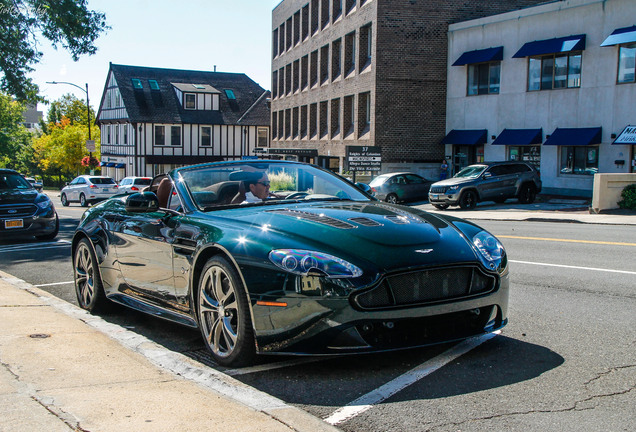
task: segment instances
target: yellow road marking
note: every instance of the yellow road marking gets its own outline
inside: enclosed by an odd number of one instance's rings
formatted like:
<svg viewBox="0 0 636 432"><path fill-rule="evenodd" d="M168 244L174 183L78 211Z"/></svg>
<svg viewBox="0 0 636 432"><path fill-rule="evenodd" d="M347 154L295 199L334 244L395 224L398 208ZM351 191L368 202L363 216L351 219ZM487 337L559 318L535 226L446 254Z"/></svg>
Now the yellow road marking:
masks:
<svg viewBox="0 0 636 432"><path fill-rule="evenodd" d="M572 239L547 238L535 237L517 236L505 235L496 235L496 237L501 238L519 239L526 240L548 241L563 242L577 243L596 244L609 245L628 246L636 246L636 243L613 242L605 241L580 240Z"/></svg>

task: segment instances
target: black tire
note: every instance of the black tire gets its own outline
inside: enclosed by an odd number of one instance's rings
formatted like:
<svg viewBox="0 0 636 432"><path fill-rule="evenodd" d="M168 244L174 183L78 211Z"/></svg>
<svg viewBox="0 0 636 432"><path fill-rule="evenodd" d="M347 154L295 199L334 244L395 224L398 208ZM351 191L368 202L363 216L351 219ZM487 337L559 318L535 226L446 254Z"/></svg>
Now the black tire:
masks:
<svg viewBox="0 0 636 432"><path fill-rule="evenodd" d="M434 207L440 210L444 210L448 208L450 206L447 204L433 204Z"/></svg>
<svg viewBox="0 0 636 432"><path fill-rule="evenodd" d="M88 205L88 201L86 199L85 195L82 193L79 198L80 198L80 205L83 207L87 207Z"/></svg>
<svg viewBox="0 0 636 432"><path fill-rule="evenodd" d="M62 206L69 206L69 202L67 198L66 194L62 193L64 194L61 194L61 202Z"/></svg>
<svg viewBox="0 0 636 432"><path fill-rule="evenodd" d="M84 238L77 245L75 251L73 260L74 268L74 278L76 295L80 307L92 313L96 313L106 309L108 301L105 295L99 271L99 267L95 253L92 244L88 239Z"/></svg>
<svg viewBox="0 0 636 432"><path fill-rule="evenodd" d="M398 202L398 197L396 194L392 193L391 193L386 196L385 201L392 204L397 204Z"/></svg>
<svg viewBox="0 0 636 432"><path fill-rule="evenodd" d="M207 347L217 363L223 366L241 367L253 363L255 355L255 343L250 311L244 287L238 273L232 264L223 257L218 256L210 259L206 264L202 272L197 292L197 314L200 331Z"/></svg>
<svg viewBox="0 0 636 432"><path fill-rule="evenodd" d="M460 198L459 203L460 208L464 209L465 210L474 209L477 203L477 196L474 191L468 191L464 192Z"/></svg>
<svg viewBox="0 0 636 432"><path fill-rule="evenodd" d="M59 231L59 218L57 214L55 216L55 229L52 233L44 235L34 236L39 240L53 240L58 235Z"/></svg>
<svg viewBox="0 0 636 432"><path fill-rule="evenodd" d="M531 184L524 184L521 188L518 199L520 203L525 204L530 204L534 202L536 197L536 188Z"/></svg>

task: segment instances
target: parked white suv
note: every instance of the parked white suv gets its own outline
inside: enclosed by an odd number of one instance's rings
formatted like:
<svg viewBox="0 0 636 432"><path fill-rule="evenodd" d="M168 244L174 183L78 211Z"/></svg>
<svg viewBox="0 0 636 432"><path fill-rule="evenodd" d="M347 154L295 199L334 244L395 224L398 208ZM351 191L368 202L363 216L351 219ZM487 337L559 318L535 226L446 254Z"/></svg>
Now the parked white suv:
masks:
<svg viewBox="0 0 636 432"><path fill-rule="evenodd" d="M141 192L145 187L150 185L152 178L148 177L142 177L130 176L122 179L119 183L119 193L125 193L127 194Z"/></svg>
<svg viewBox="0 0 636 432"><path fill-rule="evenodd" d="M536 195L542 190L542 183L538 172L534 166L523 162L486 162L468 166L449 179L442 180L431 185L429 192L429 202L438 209L445 209L452 205L458 205L463 209L473 209L478 201L494 201L501 204L508 198L518 198L519 202L524 204L534 202Z"/></svg>
<svg viewBox="0 0 636 432"><path fill-rule="evenodd" d="M79 202L81 206L85 207L92 203L107 199L119 193L118 186L113 178L104 176L81 175L77 177L71 182L66 185L61 191L61 202L63 206L68 206L70 202Z"/></svg>

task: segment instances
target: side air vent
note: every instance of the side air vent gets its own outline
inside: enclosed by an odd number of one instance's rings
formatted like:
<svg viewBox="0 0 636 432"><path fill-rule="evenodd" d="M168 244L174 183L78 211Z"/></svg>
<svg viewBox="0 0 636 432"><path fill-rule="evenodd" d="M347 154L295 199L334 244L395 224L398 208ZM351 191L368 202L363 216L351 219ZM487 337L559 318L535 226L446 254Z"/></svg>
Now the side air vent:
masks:
<svg viewBox="0 0 636 432"><path fill-rule="evenodd" d="M284 209L270 210L269 213L273 213L306 220L330 226L335 228L344 229L351 229L356 228L356 225L351 224L347 222L327 216L323 214L319 214L308 212L296 210Z"/></svg>

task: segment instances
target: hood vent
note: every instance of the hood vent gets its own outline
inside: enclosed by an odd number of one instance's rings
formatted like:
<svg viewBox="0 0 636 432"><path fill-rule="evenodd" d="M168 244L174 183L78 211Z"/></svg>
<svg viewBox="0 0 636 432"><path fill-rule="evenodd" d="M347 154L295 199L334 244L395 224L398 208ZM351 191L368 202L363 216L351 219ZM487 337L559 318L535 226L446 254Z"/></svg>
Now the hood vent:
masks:
<svg viewBox="0 0 636 432"><path fill-rule="evenodd" d="M358 225L370 227L383 226L383 224L372 219L365 217L357 217L353 218L350 218L349 221L358 224Z"/></svg>
<svg viewBox="0 0 636 432"><path fill-rule="evenodd" d="M347 222L330 217L323 214L319 214L297 210L283 209L273 210L267 212L298 218L322 224L341 229L351 229L356 228L356 226Z"/></svg>

